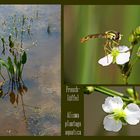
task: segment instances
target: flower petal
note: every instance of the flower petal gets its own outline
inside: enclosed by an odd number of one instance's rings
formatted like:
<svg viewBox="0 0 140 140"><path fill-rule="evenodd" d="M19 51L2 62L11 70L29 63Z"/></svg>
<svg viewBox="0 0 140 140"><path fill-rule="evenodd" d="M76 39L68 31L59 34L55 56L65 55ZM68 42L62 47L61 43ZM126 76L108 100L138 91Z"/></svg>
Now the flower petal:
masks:
<svg viewBox="0 0 140 140"><path fill-rule="evenodd" d="M135 125L139 123L140 121L140 108L138 107L139 106L133 103L132 103L128 105L127 106L124 110L124 111L126 114L126 115L125 119L128 124Z"/></svg>
<svg viewBox="0 0 140 140"><path fill-rule="evenodd" d="M119 52L123 53L130 50L127 46L119 46L118 48Z"/></svg>
<svg viewBox="0 0 140 140"><path fill-rule="evenodd" d="M107 115L104 119L103 123L104 127L105 130L109 131L118 132L122 127L122 122L119 120L116 121L113 116L114 115Z"/></svg>
<svg viewBox="0 0 140 140"><path fill-rule="evenodd" d="M123 105L123 102L121 98L119 97L107 97L105 100L105 102L102 106L103 110L107 113L112 113L114 109L122 109Z"/></svg>
<svg viewBox="0 0 140 140"><path fill-rule="evenodd" d="M130 57L130 52L127 52L123 53L119 53L117 57L116 58L116 63L120 65L124 64L128 62Z"/></svg>
<svg viewBox="0 0 140 140"><path fill-rule="evenodd" d="M113 56L112 58L111 54L108 55L100 59L100 60L97 62L103 66L107 66L111 64L113 60Z"/></svg>

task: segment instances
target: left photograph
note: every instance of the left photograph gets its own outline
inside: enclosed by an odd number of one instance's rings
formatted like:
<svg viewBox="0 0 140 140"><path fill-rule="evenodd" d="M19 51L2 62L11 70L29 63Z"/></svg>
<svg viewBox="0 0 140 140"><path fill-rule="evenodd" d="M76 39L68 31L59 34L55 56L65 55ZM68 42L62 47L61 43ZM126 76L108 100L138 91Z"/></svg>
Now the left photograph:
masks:
<svg viewBox="0 0 140 140"><path fill-rule="evenodd" d="M0 5L0 72L0 136L57 136L61 135L61 69L61 5Z"/></svg>

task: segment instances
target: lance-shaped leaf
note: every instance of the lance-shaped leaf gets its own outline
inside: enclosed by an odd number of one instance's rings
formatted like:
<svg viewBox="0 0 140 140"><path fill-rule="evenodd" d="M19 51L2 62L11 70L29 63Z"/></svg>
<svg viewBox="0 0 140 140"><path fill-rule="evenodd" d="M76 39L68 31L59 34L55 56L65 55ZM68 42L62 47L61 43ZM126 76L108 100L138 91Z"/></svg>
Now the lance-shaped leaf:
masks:
<svg viewBox="0 0 140 140"><path fill-rule="evenodd" d="M27 59L27 55L25 51L24 52L21 58L21 63L24 64L26 63Z"/></svg>
<svg viewBox="0 0 140 140"><path fill-rule="evenodd" d="M1 39L3 45L4 47L5 41L4 37L3 36Z"/></svg>
<svg viewBox="0 0 140 140"><path fill-rule="evenodd" d="M8 57L7 61L8 59L9 71L11 74L14 74L14 66L10 57Z"/></svg>
<svg viewBox="0 0 140 140"><path fill-rule="evenodd" d="M13 36L9 35L9 47L12 48L14 47L14 42L12 41L12 37Z"/></svg>

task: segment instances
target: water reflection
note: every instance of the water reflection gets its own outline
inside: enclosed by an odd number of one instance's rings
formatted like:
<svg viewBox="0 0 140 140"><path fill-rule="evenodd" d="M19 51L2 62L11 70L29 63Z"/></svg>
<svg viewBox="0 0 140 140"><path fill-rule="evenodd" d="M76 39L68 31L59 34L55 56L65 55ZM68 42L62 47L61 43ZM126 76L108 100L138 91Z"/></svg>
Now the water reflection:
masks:
<svg viewBox="0 0 140 140"><path fill-rule="evenodd" d="M4 85L1 82L0 95L0 125L4 127L0 127L0 135L60 135L60 106L61 102L60 91L61 91L60 86L61 81L60 80L60 42L60 6L56 5L0 5L0 18L2 19L0 25L3 28L0 28L0 33L4 34L1 38L0 46L4 46L0 48L2 53L3 54L7 55L7 48L3 47L8 45L5 43L10 40L2 37L7 36L13 27L14 27L13 33L14 37L18 43L15 45L21 47L27 51L27 57L28 59L23 71L22 78L23 79L16 83L10 81L6 81ZM20 33L18 30L19 24L16 29L15 26L11 26L9 24L14 19L13 25L20 16L24 19L23 14L27 17L35 17L29 19L26 28L26 33L23 28ZM3 70L2 74L4 75L7 73ZM8 20L11 16L12 14L12 19ZM2 82L3 80L1 76ZM8 28L5 27L9 26Z"/></svg>

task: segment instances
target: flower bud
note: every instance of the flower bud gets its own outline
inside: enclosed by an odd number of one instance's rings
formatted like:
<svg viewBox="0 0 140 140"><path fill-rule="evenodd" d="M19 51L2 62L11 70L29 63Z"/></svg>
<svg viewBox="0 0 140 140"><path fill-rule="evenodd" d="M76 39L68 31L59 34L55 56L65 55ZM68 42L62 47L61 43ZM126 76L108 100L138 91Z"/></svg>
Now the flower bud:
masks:
<svg viewBox="0 0 140 140"><path fill-rule="evenodd" d="M131 88L127 88L126 91L132 98L134 94L134 90Z"/></svg>
<svg viewBox="0 0 140 140"><path fill-rule="evenodd" d="M94 92L94 87L92 86L86 86L84 90L85 95L86 94L90 94Z"/></svg>
<svg viewBox="0 0 140 140"><path fill-rule="evenodd" d="M140 26L139 26L135 29L135 33L138 35L140 35Z"/></svg>
<svg viewBox="0 0 140 140"><path fill-rule="evenodd" d="M135 38L134 34L131 34L128 39L130 43L131 42L132 43L136 41L136 36Z"/></svg>
<svg viewBox="0 0 140 140"><path fill-rule="evenodd" d="M126 90L129 95L136 100L137 98L138 100L138 92L137 91L133 91L135 90L131 88L127 88Z"/></svg>

